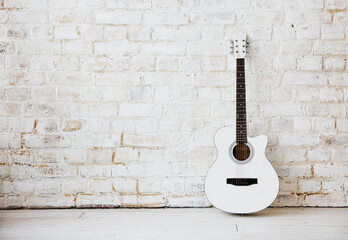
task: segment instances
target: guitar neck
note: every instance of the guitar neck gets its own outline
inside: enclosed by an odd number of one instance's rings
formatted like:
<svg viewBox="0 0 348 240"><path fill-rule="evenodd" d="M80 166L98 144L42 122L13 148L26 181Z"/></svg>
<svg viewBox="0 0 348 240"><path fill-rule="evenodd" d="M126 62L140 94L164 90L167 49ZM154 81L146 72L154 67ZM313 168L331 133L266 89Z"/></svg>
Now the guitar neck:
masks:
<svg viewBox="0 0 348 240"><path fill-rule="evenodd" d="M244 58L237 58L236 61L236 142L239 143L247 143L247 123L246 106L245 75Z"/></svg>

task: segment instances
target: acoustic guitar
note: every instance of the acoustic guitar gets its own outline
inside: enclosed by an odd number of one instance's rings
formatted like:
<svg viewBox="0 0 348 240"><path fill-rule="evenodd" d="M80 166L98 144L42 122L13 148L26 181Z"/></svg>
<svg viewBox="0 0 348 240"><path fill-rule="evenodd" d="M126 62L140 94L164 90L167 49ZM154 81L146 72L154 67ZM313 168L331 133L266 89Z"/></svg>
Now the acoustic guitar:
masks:
<svg viewBox="0 0 348 240"><path fill-rule="evenodd" d="M245 58L247 45L246 34L240 33L235 35L231 43L232 52L236 60L236 122L235 126L228 126L218 129L214 137L214 141L218 152L217 157L208 172L205 181L205 188L206 196L213 206L225 212L241 214L256 212L268 207L274 201L277 196L279 187L279 182L277 174L265 155L265 150L267 143L267 138L264 134L254 138L247 137L246 87L245 82Z"/></svg>

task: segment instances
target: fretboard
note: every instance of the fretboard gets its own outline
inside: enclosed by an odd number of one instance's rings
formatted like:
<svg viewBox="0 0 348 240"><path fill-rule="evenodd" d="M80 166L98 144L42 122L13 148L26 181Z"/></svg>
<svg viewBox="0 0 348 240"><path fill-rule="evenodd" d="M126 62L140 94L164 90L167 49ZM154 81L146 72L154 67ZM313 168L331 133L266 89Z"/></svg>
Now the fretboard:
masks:
<svg viewBox="0 0 348 240"><path fill-rule="evenodd" d="M244 58L238 58L236 61L236 142L239 143L247 143L247 124L246 105L246 101L245 80L245 75Z"/></svg>

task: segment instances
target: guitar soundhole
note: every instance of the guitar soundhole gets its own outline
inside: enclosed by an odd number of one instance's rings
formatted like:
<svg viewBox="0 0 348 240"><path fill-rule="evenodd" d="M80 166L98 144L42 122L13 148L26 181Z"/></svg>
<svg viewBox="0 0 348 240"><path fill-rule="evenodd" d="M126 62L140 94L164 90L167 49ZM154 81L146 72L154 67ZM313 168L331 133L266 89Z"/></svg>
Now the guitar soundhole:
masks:
<svg viewBox="0 0 348 240"><path fill-rule="evenodd" d="M243 144L239 143L240 144L235 145L233 149L233 155L236 159L240 161L244 161L248 159L250 155L250 148L247 144Z"/></svg>

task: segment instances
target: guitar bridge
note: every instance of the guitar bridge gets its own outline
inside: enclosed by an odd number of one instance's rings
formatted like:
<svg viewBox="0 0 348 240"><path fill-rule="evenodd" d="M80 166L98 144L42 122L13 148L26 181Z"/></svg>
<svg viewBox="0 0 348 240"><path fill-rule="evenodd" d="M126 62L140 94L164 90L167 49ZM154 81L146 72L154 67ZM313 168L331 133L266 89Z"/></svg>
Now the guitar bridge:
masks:
<svg viewBox="0 0 348 240"><path fill-rule="evenodd" d="M251 185L256 184L258 183L258 179L256 178L227 178L226 181L227 184L229 184L237 186L247 186Z"/></svg>

